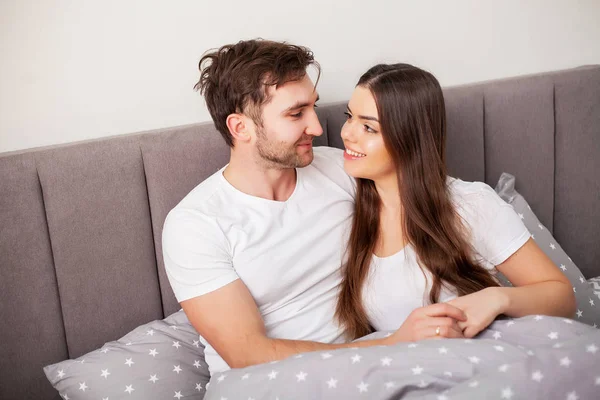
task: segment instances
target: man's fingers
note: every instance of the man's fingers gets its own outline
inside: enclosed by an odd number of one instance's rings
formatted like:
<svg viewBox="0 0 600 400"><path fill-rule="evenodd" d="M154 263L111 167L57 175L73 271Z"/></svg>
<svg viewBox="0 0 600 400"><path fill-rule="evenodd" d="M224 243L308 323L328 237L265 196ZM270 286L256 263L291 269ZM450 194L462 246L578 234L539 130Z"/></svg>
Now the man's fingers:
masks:
<svg viewBox="0 0 600 400"><path fill-rule="evenodd" d="M424 308L425 315L432 317L441 317L445 316L453 318L460 321L465 321L467 318L465 313L460 309L454 306L447 303L437 303Z"/></svg>

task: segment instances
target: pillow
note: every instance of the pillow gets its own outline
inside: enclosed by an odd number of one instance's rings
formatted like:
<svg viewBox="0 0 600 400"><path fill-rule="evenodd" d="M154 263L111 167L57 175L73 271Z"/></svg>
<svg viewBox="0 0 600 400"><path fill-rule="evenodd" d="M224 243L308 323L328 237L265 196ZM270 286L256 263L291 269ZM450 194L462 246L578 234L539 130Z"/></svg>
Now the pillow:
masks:
<svg viewBox="0 0 600 400"><path fill-rule="evenodd" d="M537 218L524 198L515 189L515 177L507 173L502 173L495 190L502 199L512 206L521 218L535 241L542 250L562 271L565 276L569 279L576 297L577 309L574 319L596 327L600 326L600 301L594 299L594 294L582 273L564 251L551 234ZM502 285L510 285L508 279L499 272L497 276Z"/></svg>
<svg viewBox="0 0 600 400"><path fill-rule="evenodd" d="M590 287L593 292L597 297L599 300L600 298L600 275L599 277L595 277L588 280L588 282L590 285Z"/></svg>
<svg viewBox="0 0 600 400"><path fill-rule="evenodd" d="M198 333L189 322L184 312L179 311L162 320L154 321L138 327L120 339L109 343L74 360L67 360L44 367L46 377L65 400L142 399L203 399L206 385L209 380L208 367L204 360L204 347L200 342Z"/></svg>

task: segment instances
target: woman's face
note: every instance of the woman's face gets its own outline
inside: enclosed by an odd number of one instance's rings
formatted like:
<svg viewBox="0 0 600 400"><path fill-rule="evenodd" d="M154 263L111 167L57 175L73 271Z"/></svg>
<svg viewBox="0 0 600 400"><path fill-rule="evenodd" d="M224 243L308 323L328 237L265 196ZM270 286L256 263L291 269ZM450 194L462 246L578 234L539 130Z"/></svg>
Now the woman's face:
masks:
<svg viewBox="0 0 600 400"><path fill-rule="evenodd" d="M395 173L394 163L383 141L375 100L370 90L357 85L348 104L347 119L341 130L341 136L345 145L344 162L344 167L347 173L353 177L374 180L385 178Z"/></svg>

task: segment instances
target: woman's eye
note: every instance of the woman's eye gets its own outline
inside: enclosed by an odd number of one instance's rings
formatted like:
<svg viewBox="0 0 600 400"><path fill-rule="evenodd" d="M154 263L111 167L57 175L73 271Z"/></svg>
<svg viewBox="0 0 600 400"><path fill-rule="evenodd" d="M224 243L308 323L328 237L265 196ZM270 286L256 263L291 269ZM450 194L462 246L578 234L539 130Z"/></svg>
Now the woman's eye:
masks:
<svg viewBox="0 0 600 400"><path fill-rule="evenodd" d="M369 126L367 125L363 125L364 130L369 133L375 133L376 131Z"/></svg>
<svg viewBox="0 0 600 400"><path fill-rule="evenodd" d="M344 112L344 115L346 115L347 120L350 120L352 116L351 115L349 112Z"/></svg>

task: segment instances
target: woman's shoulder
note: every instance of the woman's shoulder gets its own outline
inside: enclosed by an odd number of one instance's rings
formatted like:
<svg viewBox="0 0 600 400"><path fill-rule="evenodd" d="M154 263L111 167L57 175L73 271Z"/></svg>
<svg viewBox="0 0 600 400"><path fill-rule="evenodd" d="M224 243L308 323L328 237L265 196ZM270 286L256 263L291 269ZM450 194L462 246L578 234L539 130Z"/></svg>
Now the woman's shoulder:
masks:
<svg viewBox="0 0 600 400"><path fill-rule="evenodd" d="M492 210L498 207L510 206L500 198L493 188L484 182L474 181L464 181L458 178L448 177L447 182L450 198L461 214L481 213L485 209Z"/></svg>

